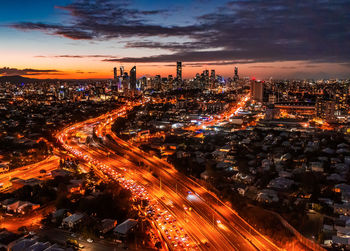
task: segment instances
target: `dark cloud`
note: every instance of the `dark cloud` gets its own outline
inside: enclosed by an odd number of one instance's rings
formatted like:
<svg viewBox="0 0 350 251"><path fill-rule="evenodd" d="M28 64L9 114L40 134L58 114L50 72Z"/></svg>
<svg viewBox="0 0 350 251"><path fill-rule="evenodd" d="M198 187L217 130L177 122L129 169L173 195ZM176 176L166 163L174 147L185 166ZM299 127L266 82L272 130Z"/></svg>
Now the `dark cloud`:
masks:
<svg viewBox="0 0 350 251"><path fill-rule="evenodd" d="M186 51L170 54L134 58L135 57L113 58L106 59L103 61L117 62L134 63L132 62L141 63L164 62L184 61L185 62L208 62L208 64L212 64L216 65L221 64L229 64L225 62L210 62L219 60L226 61L228 60L233 63L237 62L242 63L252 63L257 61L253 59L243 59L232 60L232 55L237 51L232 51L222 50L218 51L214 50L215 51ZM241 57L243 58L243 52Z"/></svg>
<svg viewBox="0 0 350 251"><path fill-rule="evenodd" d="M65 54L67 55L55 55L49 56L39 55L35 57L44 58L107 58L114 57L111 55L71 55Z"/></svg>
<svg viewBox="0 0 350 251"><path fill-rule="evenodd" d="M50 24L38 23L27 22L25 23L19 23L10 25L10 27L25 31L30 30L39 30L51 35L57 35L76 40L87 39L93 39L94 37L93 33L90 31L83 31L85 30L78 28L80 27L68 26L54 25Z"/></svg>
<svg viewBox="0 0 350 251"><path fill-rule="evenodd" d="M127 1L116 0L75 0L72 4L65 6L57 6L56 8L62 9L69 12L73 18L73 22L69 25L46 24L42 23L24 22L10 25L11 27L22 30L41 30L49 34L58 35L77 40L83 39L85 40L98 39L96 40L135 36L184 36L196 31L196 28L199 32L199 28L195 26L167 26L150 24L146 21L152 17L165 15L169 10L158 10L144 11L131 8Z"/></svg>
<svg viewBox="0 0 350 251"><path fill-rule="evenodd" d="M309 68L316 68L319 66L315 65L305 65L302 67Z"/></svg>
<svg viewBox="0 0 350 251"><path fill-rule="evenodd" d="M182 43L176 42L167 42L167 43L148 41L139 41L127 42L125 46L127 48L141 48L160 49L164 49L172 51L183 51L194 50L205 49L212 45L208 44L210 43L206 44L204 40L200 42L202 43L186 42Z"/></svg>
<svg viewBox="0 0 350 251"><path fill-rule="evenodd" d="M252 63L252 61L241 60L237 61L239 60L235 61L223 61L199 62L185 63L184 66L187 67L198 67L213 66L228 65L241 64L245 64Z"/></svg>
<svg viewBox="0 0 350 251"><path fill-rule="evenodd" d="M269 69L270 68L274 68L274 66L266 65L252 65L254 66L249 66L249 68L260 68L264 69L265 68Z"/></svg>
<svg viewBox="0 0 350 251"><path fill-rule="evenodd" d="M0 68L0 75L10 76L15 75L32 75L49 74L60 74L60 71L56 70L48 70L30 69L19 69L15 68L3 67L4 68Z"/></svg>
<svg viewBox="0 0 350 251"><path fill-rule="evenodd" d="M85 72L80 70L78 70L74 73L81 74L87 74L85 73L90 74L95 73L97 72L91 72L93 71L89 72Z"/></svg>
<svg viewBox="0 0 350 251"><path fill-rule="evenodd" d="M206 62L227 61L244 63L259 62L290 61L300 60L314 62L329 62L346 63L350 62L350 0L315 0L307 1L297 0L293 1L279 0L239 0L223 3L221 7L209 13L196 18L193 24L185 26L168 25L154 20L161 20L162 15L167 14L166 10L143 11L131 7L127 1L97 0L76 0L71 4L60 8L68 11L73 18L73 22L69 25L64 25L37 23L23 23L13 24L12 27L24 30L41 30L49 34L58 35L74 39L89 39L136 38L126 43L125 47L160 49L168 50L169 54L140 57L109 58L104 61L151 63L156 62L172 62L179 60L190 62ZM153 37L167 37L167 42L160 42Z"/></svg>
<svg viewBox="0 0 350 251"><path fill-rule="evenodd" d="M346 67L350 67L350 63L342 63L341 65Z"/></svg>
<svg viewBox="0 0 350 251"><path fill-rule="evenodd" d="M111 61L128 62L170 62L176 60L195 62L226 60L253 62L264 62L304 60L318 62L350 62L350 56L350 7L350 1L331 1L318 0L310 1L295 1L273 0L269 1L251 0L238 0L226 4L219 12L207 14L198 18L200 25L206 29L206 33L196 33L191 35L195 42L177 43L141 42L128 43L129 47L139 47L168 49L176 53L148 57L107 59ZM201 50L206 48L223 48L220 50Z"/></svg>
<svg viewBox="0 0 350 251"><path fill-rule="evenodd" d="M278 68L283 69L289 69L287 70L293 69L297 69L297 67L293 66L283 66Z"/></svg>

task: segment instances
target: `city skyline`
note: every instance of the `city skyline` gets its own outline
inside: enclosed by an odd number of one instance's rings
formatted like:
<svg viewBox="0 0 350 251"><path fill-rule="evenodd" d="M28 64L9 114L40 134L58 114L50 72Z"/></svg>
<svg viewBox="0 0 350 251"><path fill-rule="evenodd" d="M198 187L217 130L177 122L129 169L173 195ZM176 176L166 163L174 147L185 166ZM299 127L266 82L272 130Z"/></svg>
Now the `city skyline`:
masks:
<svg viewBox="0 0 350 251"><path fill-rule="evenodd" d="M0 11L0 112L0 244L1 250L129 250L190 251L194 250L279 251L303 251L350 250L350 0L220 0L152 0L60 0L48 1L2 0Z"/></svg>
<svg viewBox="0 0 350 251"><path fill-rule="evenodd" d="M131 2L102 0L97 1L72 0L59 0L54 2L39 1L27 3L20 1L5 1L2 5L0 22L1 46L0 75L19 75L38 78L84 79L91 78L113 78L113 68L122 65L129 71L135 64L138 68L137 77L161 75L161 76L176 75L176 61L183 61L183 78L189 78L206 69L215 69L217 74L227 77L233 77L235 65L239 67L241 76L255 76L259 78L349 78L350 60L349 42L350 37L348 28L350 5L346 0L326 1L320 0L309 3L299 1L291 3L279 0L268 2L254 0L217 2L211 1L155 1L150 2L140 0Z"/></svg>

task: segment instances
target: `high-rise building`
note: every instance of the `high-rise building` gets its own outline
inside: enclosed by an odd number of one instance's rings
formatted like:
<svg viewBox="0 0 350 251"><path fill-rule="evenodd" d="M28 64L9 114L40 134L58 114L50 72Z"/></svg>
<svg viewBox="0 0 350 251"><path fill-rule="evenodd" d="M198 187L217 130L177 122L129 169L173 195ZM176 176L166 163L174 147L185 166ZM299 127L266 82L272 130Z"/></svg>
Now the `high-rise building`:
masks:
<svg viewBox="0 0 350 251"><path fill-rule="evenodd" d="M250 94L252 99L256 101L261 102L263 101L263 96L264 86L263 82L259 81L257 81L254 79L252 79L251 82L251 92Z"/></svg>
<svg viewBox="0 0 350 251"><path fill-rule="evenodd" d="M177 79L178 81L182 81L182 62L178 61L177 64Z"/></svg>
<svg viewBox="0 0 350 251"><path fill-rule="evenodd" d="M124 66L120 66L120 76L123 77L124 73Z"/></svg>
<svg viewBox="0 0 350 251"><path fill-rule="evenodd" d="M265 119L270 120L277 119L279 116L279 109L276 109L274 105L275 104L268 104L266 108Z"/></svg>
<svg viewBox="0 0 350 251"><path fill-rule="evenodd" d="M216 73L215 75L215 70L211 70L211 74L210 77L211 81L215 81Z"/></svg>
<svg viewBox="0 0 350 251"><path fill-rule="evenodd" d="M235 67L234 70L234 76L233 80L235 81L239 80L238 71L238 67Z"/></svg>
<svg viewBox="0 0 350 251"><path fill-rule="evenodd" d="M269 94L268 97L268 102L269 104L273 104L277 102L277 98L275 94Z"/></svg>
<svg viewBox="0 0 350 251"><path fill-rule="evenodd" d="M130 89L132 90L136 90L136 66L134 66L130 71Z"/></svg>
<svg viewBox="0 0 350 251"><path fill-rule="evenodd" d="M329 122L334 122L336 119L335 113L336 111L336 105L335 101L331 100L318 99L316 103L316 116Z"/></svg>
<svg viewBox="0 0 350 251"><path fill-rule="evenodd" d="M118 78L117 73L117 69L118 68L114 67L114 80L117 80L117 76Z"/></svg>
<svg viewBox="0 0 350 251"><path fill-rule="evenodd" d="M141 78L141 89L143 90L147 89L147 79L145 76Z"/></svg>
<svg viewBox="0 0 350 251"><path fill-rule="evenodd" d="M199 88L208 88L209 86L209 70L204 70L202 74L203 74L203 79L202 86Z"/></svg>

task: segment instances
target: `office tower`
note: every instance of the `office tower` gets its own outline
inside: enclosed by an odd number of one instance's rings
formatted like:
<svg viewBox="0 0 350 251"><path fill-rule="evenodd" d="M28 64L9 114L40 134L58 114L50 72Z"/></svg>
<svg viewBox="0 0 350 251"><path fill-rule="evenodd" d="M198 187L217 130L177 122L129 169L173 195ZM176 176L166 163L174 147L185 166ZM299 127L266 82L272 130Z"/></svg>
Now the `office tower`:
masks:
<svg viewBox="0 0 350 251"><path fill-rule="evenodd" d="M161 77L160 75L156 75L154 79L154 87L152 87L156 90L160 90L161 88Z"/></svg>
<svg viewBox="0 0 350 251"><path fill-rule="evenodd" d="M146 77L142 77L141 80L141 90L143 90L147 89L147 78Z"/></svg>
<svg viewBox="0 0 350 251"><path fill-rule="evenodd" d="M252 79L251 82L251 92L250 94L252 99L256 101L261 102L263 101L263 94L264 86L262 82L261 81L257 81L254 79Z"/></svg>
<svg viewBox="0 0 350 251"><path fill-rule="evenodd" d="M124 66L120 66L120 76L123 77L124 73Z"/></svg>
<svg viewBox="0 0 350 251"><path fill-rule="evenodd" d="M277 98L275 94L269 94L268 97L268 102L269 104L273 104L277 102Z"/></svg>
<svg viewBox="0 0 350 251"><path fill-rule="evenodd" d="M117 80L117 69L118 68L114 67L114 80Z"/></svg>
<svg viewBox="0 0 350 251"><path fill-rule="evenodd" d="M216 70L211 70L211 76L210 77L211 81L215 81L215 76L216 78L215 71Z"/></svg>
<svg viewBox="0 0 350 251"><path fill-rule="evenodd" d="M121 78L120 77L121 81L121 89L123 89L125 91L129 89L130 88L129 86L130 84L129 79L128 72L123 72L123 74Z"/></svg>
<svg viewBox="0 0 350 251"><path fill-rule="evenodd" d="M235 81L239 80L238 71L238 67L235 67L234 70L234 76L233 80Z"/></svg>
<svg viewBox="0 0 350 251"><path fill-rule="evenodd" d="M178 61L177 64L177 79L178 81L182 81L182 62Z"/></svg>
<svg viewBox="0 0 350 251"><path fill-rule="evenodd" d="M208 88L209 86L209 70L204 70L203 73L203 79L202 86L199 88Z"/></svg>
<svg viewBox="0 0 350 251"><path fill-rule="evenodd" d="M164 89L168 90L171 90L173 87L173 76L172 75L168 75L168 77L166 83L166 88Z"/></svg>
<svg viewBox="0 0 350 251"><path fill-rule="evenodd" d="M130 89L132 90L136 90L136 66L134 66L130 71Z"/></svg>
<svg viewBox="0 0 350 251"><path fill-rule="evenodd" d="M67 98L69 93L69 89L68 88L67 89L65 85L61 85L59 89L58 90L58 99L60 100L65 99Z"/></svg>
<svg viewBox="0 0 350 251"><path fill-rule="evenodd" d="M210 78L214 80L215 80L215 70L211 70L210 74Z"/></svg>
<svg viewBox="0 0 350 251"><path fill-rule="evenodd" d="M329 122L333 122L336 121L336 115L335 117L336 109L336 105L335 101L332 100L318 99L316 103L316 116Z"/></svg>

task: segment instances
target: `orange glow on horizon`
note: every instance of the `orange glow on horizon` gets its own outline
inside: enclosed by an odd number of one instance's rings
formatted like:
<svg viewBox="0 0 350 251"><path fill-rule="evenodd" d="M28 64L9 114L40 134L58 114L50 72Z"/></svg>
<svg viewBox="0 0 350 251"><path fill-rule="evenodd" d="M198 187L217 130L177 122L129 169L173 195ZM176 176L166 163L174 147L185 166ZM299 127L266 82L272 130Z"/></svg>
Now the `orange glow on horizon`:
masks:
<svg viewBox="0 0 350 251"><path fill-rule="evenodd" d="M5 54L0 63L0 68L6 67L20 69L58 70L56 72L44 73L32 75L28 74L21 74L25 77L43 79L113 79L113 68L117 67L119 74L119 67L124 66L127 73L135 65L131 63L105 62L100 59L82 58L42 58L31 55L17 55L23 59L19 63L16 55L9 56ZM271 77L275 79L282 78L292 78L300 72L300 68L304 68L309 63L301 61L286 61L284 62L272 62L262 63L236 64L220 65L220 61L217 65L212 65L208 63L200 63L196 66L185 65L190 62L183 62L183 79L193 78L197 73L201 74L205 70L210 70L215 69L217 75L221 75L225 78L234 76L234 68L236 65L239 69L238 73L241 78L253 76L257 79L267 79ZM161 75L161 77L168 77L168 75L176 76L176 62L172 63L137 63L137 77L140 78L144 76L149 77L153 77L156 75ZM338 64L326 63L318 63L316 67L309 68L311 73L315 72L315 74L320 71L337 71L341 72L345 66L339 66ZM291 70L294 66L295 70Z"/></svg>

